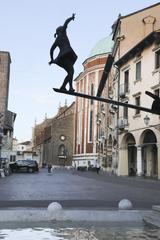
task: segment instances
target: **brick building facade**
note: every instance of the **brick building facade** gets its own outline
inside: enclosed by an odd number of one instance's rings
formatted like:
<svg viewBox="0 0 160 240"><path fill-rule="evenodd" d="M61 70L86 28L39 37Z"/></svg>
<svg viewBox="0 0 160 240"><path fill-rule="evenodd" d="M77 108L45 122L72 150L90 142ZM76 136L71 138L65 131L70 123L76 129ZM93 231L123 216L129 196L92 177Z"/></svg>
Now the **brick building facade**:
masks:
<svg viewBox="0 0 160 240"><path fill-rule="evenodd" d="M49 163L55 166L71 166L72 164L73 148L73 142L74 120L74 111L75 103L73 102L69 107L65 106L64 107L60 107L58 112L56 116L50 119L45 119L42 123L35 126L33 132L33 146L34 150L38 151L40 156L40 163L43 164L47 164Z"/></svg>
<svg viewBox="0 0 160 240"><path fill-rule="evenodd" d="M0 51L0 157L6 158L10 159L12 154L12 147L13 137L14 123L16 116L16 114L8 110L8 101L9 91L10 71L10 65L11 63L10 52Z"/></svg>
<svg viewBox="0 0 160 240"><path fill-rule="evenodd" d="M65 109L55 118L53 119L52 126L52 149L53 147L52 160L54 165L67 166L71 166L72 164L73 150L73 140L74 120L74 108L75 104L74 102L71 106Z"/></svg>
<svg viewBox="0 0 160 240"><path fill-rule="evenodd" d="M5 113L7 109L8 105L8 98L9 88L10 66L11 60L9 52L6 52L0 51L0 111L1 113Z"/></svg>
<svg viewBox="0 0 160 240"><path fill-rule="evenodd" d="M107 136L106 122L107 118L107 105L102 104L96 101L76 97L75 114L75 136L73 164L76 168L80 167L84 167L95 166L97 160L101 166L105 164L107 156L106 150ZM108 55L111 51L113 44L111 35L99 41L96 45L91 51L89 57L85 60L83 64L84 70L75 80L76 86L76 91L82 93L96 96L99 84L104 68ZM103 96L107 97L108 89L108 84L103 92Z"/></svg>

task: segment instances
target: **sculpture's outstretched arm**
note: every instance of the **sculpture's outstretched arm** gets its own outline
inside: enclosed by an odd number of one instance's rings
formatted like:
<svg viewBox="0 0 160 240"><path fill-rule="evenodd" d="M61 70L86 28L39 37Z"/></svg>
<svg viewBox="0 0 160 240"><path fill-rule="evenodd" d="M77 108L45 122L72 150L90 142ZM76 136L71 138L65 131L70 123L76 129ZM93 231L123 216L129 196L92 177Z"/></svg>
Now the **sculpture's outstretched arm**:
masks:
<svg viewBox="0 0 160 240"><path fill-rule="evenodd" d="M54 43L53 44L51 47L50 52L50 59L51 59L49 63L50 64L54 63L54 59L53 56L54 51L57 45Z"/></svg>
<svg viewBox="0 0 160 240"><path fill-rule="evenodd" d="M74 20L75 18L75 14L72 14L72 17L68 18L65 22L63 26L64 31L67 27L70 21Z"/></svg>

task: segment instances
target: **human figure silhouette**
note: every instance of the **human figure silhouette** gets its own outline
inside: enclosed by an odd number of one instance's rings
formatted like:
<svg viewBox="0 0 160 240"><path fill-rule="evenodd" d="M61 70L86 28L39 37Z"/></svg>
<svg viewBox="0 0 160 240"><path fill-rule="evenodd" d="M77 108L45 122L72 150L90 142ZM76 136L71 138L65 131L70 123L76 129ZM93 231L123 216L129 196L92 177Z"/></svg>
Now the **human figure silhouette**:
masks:
<svg viewBox="0 0 160 240"><path fill-rule="evenodd" d="M145 91L145 93L154 99L153 103L152 104L151 109L153 113L157 113L160 114L160 100L159 96L156 95L148 91Z"/></svg>
<svg viewBox="0 0 160 240"><path fill-rule="evenodd" d="M69 82L69 91L74 91L72 84L73 80L74 69L73 66L75 63L77 59L77 55L76 54L72 48L70 44L69 40L67 36L66 30L68 25L70 21L75 19L75 14L73 14L72 17L68 18L65 22L64 25L57 28L55 33L54 36L56 38L55 41L51 47L50 52L50 57L51 59L49 63L50 65L52 64L56 64L64 69L67 73L67 75L60 89L62 90L66 90L66 86ZM56 47L60 48L59 49L59 53L58 55L54 60L53 54Z"/></svg>

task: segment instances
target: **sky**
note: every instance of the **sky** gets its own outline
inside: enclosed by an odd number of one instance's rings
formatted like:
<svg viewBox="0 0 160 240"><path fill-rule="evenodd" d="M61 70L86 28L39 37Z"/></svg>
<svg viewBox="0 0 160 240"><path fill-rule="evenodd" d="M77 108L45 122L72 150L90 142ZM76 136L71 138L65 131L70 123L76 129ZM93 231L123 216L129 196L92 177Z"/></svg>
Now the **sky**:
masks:
<svg viewBox="0 0 160 240"><path fill-rule="evenodd" d="M1 5L0 24L0 51L6 51L10 52L11 62L9 96L8 109L17 114L14 129L14 135L20 142L32 139L32 130L36 123L40 123L45 119L45 115L50 118L55 116L60 105L63 106L66 100L68 105L75 101L75 97L60 94L53 92L53 87L59 88L62 84L66 74L64 70L56 65L48 66L50 48L54 40L54 34L57 27L64 24L64 21L74 13L76 14L75 19L68 25L67 32L72 47L78 56L77 60L74 67L75 71L74 78L80 74L83 70L83 63L88 56L91 50L99 40L111 34L111 26L117 18L119 13L123 16L157 3L159 1L145 0L114 0L110 1L102 0L95 1L91 0L86 1L70 0L66 1L54 0L0 0Z"/></svg>

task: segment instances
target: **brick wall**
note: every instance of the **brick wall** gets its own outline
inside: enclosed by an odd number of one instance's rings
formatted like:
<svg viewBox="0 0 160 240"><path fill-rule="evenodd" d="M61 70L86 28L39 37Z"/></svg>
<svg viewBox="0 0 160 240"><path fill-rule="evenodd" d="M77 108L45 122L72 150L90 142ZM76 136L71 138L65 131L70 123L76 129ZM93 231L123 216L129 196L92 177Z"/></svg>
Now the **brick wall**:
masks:
<svg viewBox="0 0 160 240"><path fill-rule="evenodd" d="M73 147L73 136L74 126L73 116L74 118L73 112L68 113L62 115L64 116L56 119L55 118L52 124L52 148L52 164L55 165L70 166L72 165ZM65 154L66 158L62 156L61 152L59 152L62 145L65 147L65 151L64 156ZM64 139L61 138L61 136L64 136Z"/></svg>
<svg viewBox="0 0 160 240"><path fill-rule="evenodd" d="M10 54L7 52L0 51L0 111L1 113L5 113L7 109L8 103L8 99L9 83L10 67L11 60L10 59Z"/></svg>

